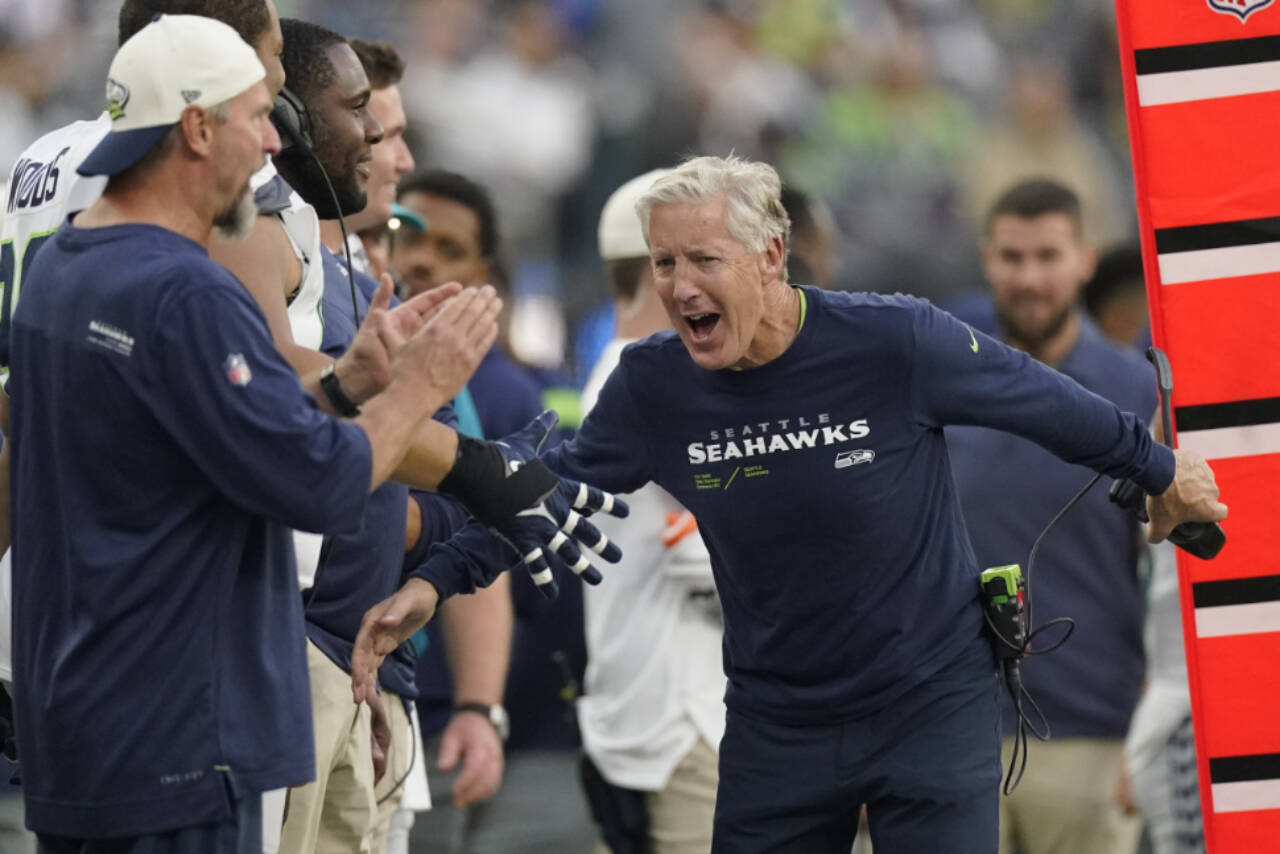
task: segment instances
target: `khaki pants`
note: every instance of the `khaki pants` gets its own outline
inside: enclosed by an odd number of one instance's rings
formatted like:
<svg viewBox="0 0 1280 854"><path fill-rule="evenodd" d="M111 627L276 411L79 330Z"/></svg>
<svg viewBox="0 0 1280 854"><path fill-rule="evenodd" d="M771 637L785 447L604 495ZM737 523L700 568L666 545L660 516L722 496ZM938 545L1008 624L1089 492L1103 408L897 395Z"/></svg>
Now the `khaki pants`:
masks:
<svg viewBox="0 0 1280 854"><path fill-rule="evenodd" d="M387 753L386 772L374 789L377 803L375 821L371 834L369 850L374 854L384 854L387 850L387 839L392 817L399 807L404 793L405 782L413 756L413 741L412 722L406 711L405 702L397 695L385 690L381 695L381 700L387 715L391 738Z"/></svg>
<svg viewBox="0 0 1280 854"><path fill-rule="evenodd" d="M317 780L291 790L287 819L282 831L280 854L364 854L369 851L369 838L376 814L372 762L370 712L366 704L356 705L352 700L351 677L309 641L307 651L314 719Z"/></svg>
<svg viewBox="0 0 1280 854"><path fill-rule="evenodd" d="M704 740L699 738L688 753L677 765L664 789L646 793L645 800L649 821L649 835L653 845L653 854L707 854L711 849L716 794L718 782L718 753ZM608 847L598 842L594 854L609 854Z"/></svg>
<svg viewBox="0 0 1280 854"><path fill-rule="evenodd" d="M705 854L710 851L718 777L718 754L705 740L699 738L685 757L678 764L664 789L645 795L650 825L650 836L654 844L654 854Z"/></svg>
<svg viewBox="0 0 1280 854"><path fill-rule="evenodd" d="M1011 854L1017 849L1029 854L1131 854L1135 851L1141 830L1139 818L1124 816L1113 802L1123 749L1123 741L1100 739L1064 739L1046 742L1033 741L1025 775L1012 796L1000 798L1000 854ZM1006 738L1003 745L1003 764L1008 768L1012 739Z"/></svg>

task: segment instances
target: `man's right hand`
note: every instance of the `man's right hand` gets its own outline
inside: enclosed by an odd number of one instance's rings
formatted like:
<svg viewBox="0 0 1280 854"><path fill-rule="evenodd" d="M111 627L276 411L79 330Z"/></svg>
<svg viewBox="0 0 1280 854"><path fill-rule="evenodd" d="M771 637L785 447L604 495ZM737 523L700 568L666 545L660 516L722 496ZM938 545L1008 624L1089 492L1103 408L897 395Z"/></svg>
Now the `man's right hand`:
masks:
<svg viewBox="0 0 1280 854"><path fill-rule="evenodd" d="M376 696L377 674L386 656L431 619L439 602L439 593L433 585L419 578L410 578L396 593L369 609L364 616L354 644L351 659L351 669L354 701L358 704Z"/></svg>
<svg viewBox="0 0 1280 854"><path fill-rule="evenodd" d="M461 761L462 767L452 786L452 800L454 808L461 808L487 800L495 794L501 784L504 767L504 755L502 742L494 726L488 719L471 711L460 711L455 713L442 733L437 760L438 769L445 772L453 770Z"/></svg>
<svg viewBox="0 0 1280 854"><path fill-rule="evenodd" d="M393 330L398 333L391 342L400 346L420 330L448 299L459 294L462 289L458 283L449 283L425 292L389 310L389 306L394 287L391 276L384 274L366 315L350 346L335 364L335 372L342 389L353 402L360 404L385 389L390 380L391 364L398 351L390 351L378 333L376 315L385 312Z"/></svg>
<svg viewBox="0 0 1280 854"><path fill-rule="evenodd" d="M1219 490L1212 470L1204 458L1194 451L1179 448L1175 450L1175 477L1169 488L1163 494L1147 497L1147 508L1150 521L1147 540L1154 544L1165 540L1175 527L1185 521L1218 522L1228 517L1228 506L1219 501Z"/></svg>
<svg viewBox="0 0 1280 854"><path fill-rule="evenodd" d="M416 333L406 338L397 322L386 312L370 312L381 340L388 353L395 354L391 362L389 387L400 385L413 390L420 399L436 399L441 404L456 397L470 378L496 339L498 332L497 319L503 304L490 285L470 288L444 302Z"/></svg>

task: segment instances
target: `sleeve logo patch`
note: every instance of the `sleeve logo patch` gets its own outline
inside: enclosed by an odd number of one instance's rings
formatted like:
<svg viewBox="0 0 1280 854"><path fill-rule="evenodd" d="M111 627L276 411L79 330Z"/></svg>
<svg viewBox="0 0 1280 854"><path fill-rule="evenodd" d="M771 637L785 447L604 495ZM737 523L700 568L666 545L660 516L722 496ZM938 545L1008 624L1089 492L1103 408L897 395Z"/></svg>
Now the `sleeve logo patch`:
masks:
<svg viewBox="0 0 1280 854"><path fill-rule="evenodd" d="M252 374L249 366L243 354L230 354L223 365L227 378L233 385L241 387L246 386L252 379Z"/></svg>

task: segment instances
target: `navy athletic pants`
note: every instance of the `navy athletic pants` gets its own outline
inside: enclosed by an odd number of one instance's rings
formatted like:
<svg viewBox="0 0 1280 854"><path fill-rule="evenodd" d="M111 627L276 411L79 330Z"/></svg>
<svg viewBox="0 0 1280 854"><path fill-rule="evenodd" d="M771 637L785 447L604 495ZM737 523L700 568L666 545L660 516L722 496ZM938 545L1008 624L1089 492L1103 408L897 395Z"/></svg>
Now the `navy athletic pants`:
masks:
<svg viewBox="0 0 1280 854"><path fill-rule="evenodd" d="M235 801L232 815L220 821L157 834L128 838L85 840L67 838L43 834L38 835L38 854L262 854L262 803L260 795L255 794Z"/></svg>
<svg viewBox="0 0 1280 854"><path fill-rule="evenodd" d="M958 659L887 707L865 717L830 726L787 726L767 723L730 713L720 751L720 772L712 854L848 854L854 841L861 805L866 804L875 854L995 854L998 846L998 806L1001 744L997 678L991 647L985 637L978 637L966 647Z"/></svg>

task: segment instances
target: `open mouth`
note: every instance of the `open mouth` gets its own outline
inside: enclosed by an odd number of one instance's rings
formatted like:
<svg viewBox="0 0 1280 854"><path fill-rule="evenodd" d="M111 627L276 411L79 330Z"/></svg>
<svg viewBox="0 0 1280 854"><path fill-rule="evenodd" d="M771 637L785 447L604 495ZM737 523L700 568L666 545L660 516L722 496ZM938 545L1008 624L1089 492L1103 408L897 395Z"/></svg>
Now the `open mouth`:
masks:
<svg viewBox="0 0 1280 854"><path fill-rule="evenodd" d="M705 313L686 316L685 321L691 332L692 339L696 342L706 341L712 334L720 319L720 315L716 313Z"/></svg>

